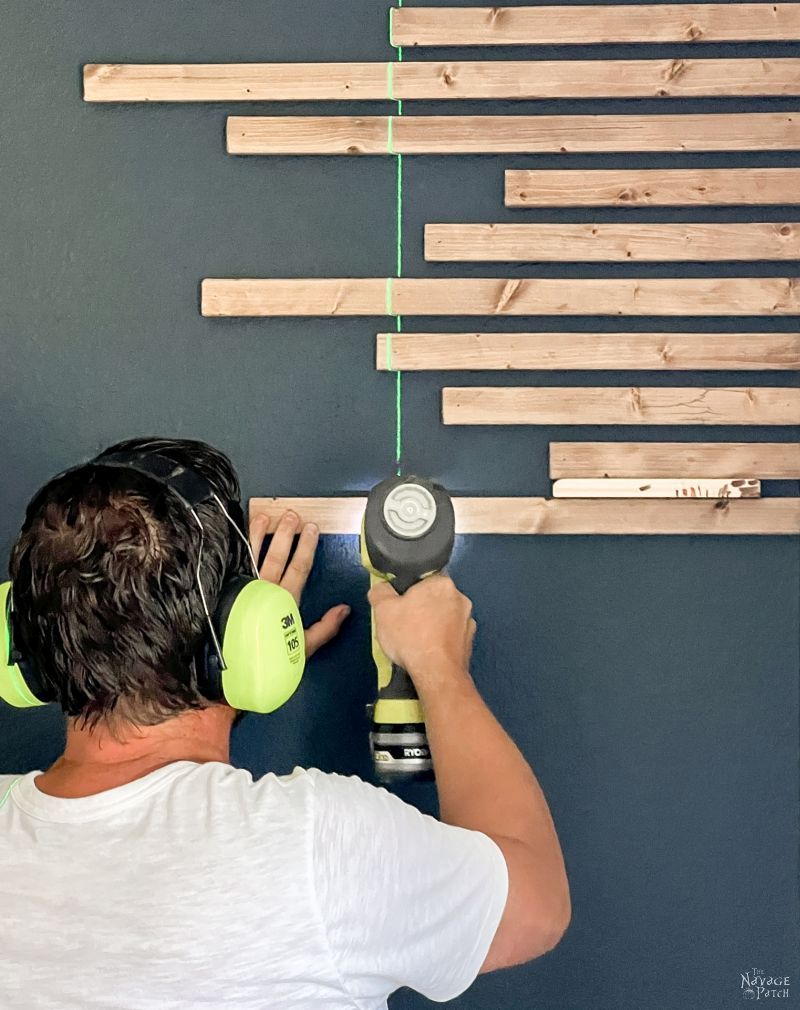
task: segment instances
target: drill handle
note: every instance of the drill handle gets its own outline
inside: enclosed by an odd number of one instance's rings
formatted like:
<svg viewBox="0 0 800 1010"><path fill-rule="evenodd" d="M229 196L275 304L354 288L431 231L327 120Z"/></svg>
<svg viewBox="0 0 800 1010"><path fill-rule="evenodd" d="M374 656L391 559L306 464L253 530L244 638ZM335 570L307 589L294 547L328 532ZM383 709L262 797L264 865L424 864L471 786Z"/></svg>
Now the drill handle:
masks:
<svg viewBox="0 0 800 1010"><path fill-rule="evenodd" d="M376 637L373 613L373 653L378 667L379 681L378 697L374 714L375 722L383 724L424 724L424 713L411 677L405 669L397 664L390 662L381 649ZM391 584L397 593L402 595L432 572L421 576L415 574L403 573L391 579ZM373 573L373 579L377 578Z"/></svg>
<svg viewBox="0 0 800 1010"><path fill-rule="evenodd" d="M384 700L395 700L412 701L417 699L417 693L412 680L407 671L399 665L391 663L391 677L389 683L379 690L379 699Z"/></svg>
<svg viewBox="0 0 800 1010"><path fill-rule="evenodd" d="M391 667L392 671L391 679L388 685L380 691L379 697L389 699L417 700L418 696L412 680L407 671L399 665L392 663ZM396 592L400 595L404 595L411 587L422 580L415 576L407 573L396 576L391 583Z"/></svg>
<svg viewBox="0 0 800 1010"><path fill-rule="evenodd" d="M372 618L373 636L373 651L378 671L378 696L372 711L373 728L370 737L373 758L377 779L387 782L412 778L429 780L435 777L425 724L424 711L413 682L407 670L389 660L381 648L375 633L374 610ZM393 587L401 596L422 578L418 575L403 574L390 579ZM372 578L377 579L373 569Z"/></svg>

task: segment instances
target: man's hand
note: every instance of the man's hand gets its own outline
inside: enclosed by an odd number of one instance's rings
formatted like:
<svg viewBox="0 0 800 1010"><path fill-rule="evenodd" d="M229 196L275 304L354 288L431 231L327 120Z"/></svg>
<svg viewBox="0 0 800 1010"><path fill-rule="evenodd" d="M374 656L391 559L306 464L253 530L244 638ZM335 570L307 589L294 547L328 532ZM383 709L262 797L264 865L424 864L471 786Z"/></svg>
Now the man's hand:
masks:
<svg viewBox="0 0 800 1010"><path fill-rule="evenodd" d="M297 513L289 511L282 516L274 530L271 542L260 570L260 578L279 585L288 590L299 605L302 593L312 568L320 531L315 525L308 523L301 525ZM305 630L305 645L306 657L310 657L322 646L335 637L350 612L350 606L342 604L333 607L317 622ZM257 515L250 524L250 541L254 556L259 558L265 537L271 532L268 519L263 515ZM295 552L289 561L294 536L299 532L300 536Z"/></svg>
<svg viewBox="0 0 800 1010"><path fill-rule="evenodd" d="M382 649L391 660L407 670L421 696L436 687L440 679L468 672L476 623L471 616L472 602L459 591L448 576L436 575L425 579L400 597L388 582L377 583L369 593L369 600L374 610L377 636Z"/></svg>

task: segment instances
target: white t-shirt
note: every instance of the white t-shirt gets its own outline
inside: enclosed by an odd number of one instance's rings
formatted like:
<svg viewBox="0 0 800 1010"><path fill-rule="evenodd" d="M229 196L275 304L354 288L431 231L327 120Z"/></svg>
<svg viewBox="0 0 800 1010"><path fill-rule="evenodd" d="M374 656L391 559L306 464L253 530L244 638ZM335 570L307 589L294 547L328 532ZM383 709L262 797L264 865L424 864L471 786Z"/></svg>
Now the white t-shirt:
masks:
<svg viewBox="0 0 800 1010"><path fill-rule="evenodd" d="M254 783L250 773L219 763L176 762L130 783L84 799L48 797L35 787L36 774L0 777L0 1004L3 1010L181 1010L224 1007L233 1010L376 1010L397 987L408 986L439 1002L452 998L472 984L500 922L507 895L507 869L500 849L484 834L441 824L390 794L356 779L297 769L289 776L268 775Z"/></svg>

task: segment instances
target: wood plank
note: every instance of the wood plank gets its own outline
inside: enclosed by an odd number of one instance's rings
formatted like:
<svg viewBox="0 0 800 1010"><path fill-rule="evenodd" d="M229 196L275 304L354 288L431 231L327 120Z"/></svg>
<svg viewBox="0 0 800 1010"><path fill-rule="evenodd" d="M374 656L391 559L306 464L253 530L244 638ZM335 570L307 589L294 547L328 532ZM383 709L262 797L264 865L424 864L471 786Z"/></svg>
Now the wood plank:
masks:
<svg viewBox="0 0 800 1010"><path fill-rule="evenodd" d="M761 485L759 480L750 478L699 478L694 480L677 478L595 478L591 479L566 479L556 480L553 485L553 497L558 498L658 498L662 499L679 498L751 498L760 497Z"/></svg>
<svg viewBox="0 0 800 1010"><path fill-rule="evenodd" d="M704 477L712 473L725 473L737 477L757 476L762 479L800 479L800 443L652 442L551 442L549 454L551 478L629 477L645 473L657 478L681 475L685 477Z"/></svg>
<svg viewBox="0 0 800 1010"><path fill-rule="evenodd" d="M314 523L322 534L360 534L367 498L363 496L321 497L254 497L249 500L249 518L251 522L257 516L266 515L269 521L267 532L272 532L278 522L285 512L290 510L296 513L302 522Z"/></svg>
<svg viewBox="0 0 800 1010"><path fill-rule="evenodd" d="M425 315L430 316L625 315L705 316L710 315L790 315L800 313L800 281L796 278L755 278L559 279L421 278L295 279L207 279L202 282L202 313L206 316L274 316Z"/></svg>
<svg viewBox="0 0 800 1010"><path fill-rule="evenodd" d="M506 170L505 175L505 206L512 207L583 206L657 206L781 204L800 203L800 168L742 168L724 169L694 168L688 169L537 170Z"/></svg>
<svg viewBox="0 0 800 1010"><path fill-rule="evenodd" d="M697 387L458 387L442 389L443 422L447 425L590 424L640 425L644 424L739 425L791 425L800 423L800 388L730 387L701 388Z"/></svg>
<svg viewBox="0 0 800 1010"><path fill-rule="evenodd" d="M640 224L600 223L572 224L559 223L507 224L426 224L425 229L425 260L437 262L469 262L626 261L635 262L780 260L800 258L800 222L738 223L677 223Z"/></svg>
<svg viewBox="0 0 800 1010"><path fill-rule="evenodd" d="M394 314L389 311L389 280L384 278L334 279L205 279L202 283L201 311L204 316L349 316ZM398 287L396 280L390 287Z"/></svg>
<svg viewBox="0 0 800 1010"><path fill-rule="evenodd" d="M571 44L646 42L702 42L800 40L800 3L764 3L718 4L598 5L445 8L405 7L391 11L391 39L394 46L439 46Z"/></svg>
<svg viewBox="0 0 800 1010"><path fill-rule="evenodd" d="M435 62L179 64L89 64L84 67L84 101L93 102L302 101L371 100L518 99L602 97L753 96L799 95L800 91L800 60L792 58L768 59L700 59L540 61L473 61Z"/></svg>
<svg viewBox="0 0 800 1010"><path fill-rule="evenodd" d="M365 117L347 116L238 117L232 116L227 119L226 135L228 152L232 154L289 155L378 155L391 153L390 138L390 117L382 116Z"/></svg>
<svg viewBox="0 0 800 1010"><path fill-rule="evenodd" d="M386 98L389 87L389 64L382 62L353 63L124 64L87 64L83 70L84 99L89 102L133 102L252 101L357 100Z"/></svg>
<svg viewBox="0 0 800 1010"><path fill-rule="evenodd" d="M540 99L612 97L786 96L800 94L800 60L793 58L767 59L676 59L515 61L465 62L429 62L407 61L394 65L394 97L402 99Z"/></svg>
<svg viewBox="0 0 800 1010"><path fill-rule="evenodd" d="M800 116L797 112L656 115L478 116L349 116L229 117L227 121L227 150L233 155L347 155L587 152L800 150Z"/></svg>
<svg viewBox="0 0 800 1010"><path fill-rule="evenodd" d="M800 333L617 333L553 332L542 333L382 333L376 336L376 366L378 370L422 371L477 370L716 370L800 370ZM391 345L391 365L387 352Z"/></svg>
<svg viewBox="0 0 800 1010"><path fill-rule="evenodd" d="M483 497L454 499L457 532L461 534L550 534L567 535L601 534L644 535L673 534L788 535L800 532L800 498L771 498L709 501L701 499L672 500L624 499L611 502L601 500ZM250 516L266 514L273 525L288 508L297 512L303 521L316 523L323 534L355 534L359 533L366 498L285 498L254 498L250 500Z"/></svg>

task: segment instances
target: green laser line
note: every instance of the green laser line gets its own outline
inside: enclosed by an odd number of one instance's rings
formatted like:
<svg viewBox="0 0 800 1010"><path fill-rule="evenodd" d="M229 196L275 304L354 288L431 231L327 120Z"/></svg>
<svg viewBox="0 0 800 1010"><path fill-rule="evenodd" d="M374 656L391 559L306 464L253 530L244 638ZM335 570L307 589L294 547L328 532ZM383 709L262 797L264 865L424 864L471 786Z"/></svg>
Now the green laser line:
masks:
<svg viewBox="0 0 800 1010"><path fill-rule="evenodd" d="M403 208L403 155L398 153L396 157L397 165L396 206L396 232L397 236L396 249L396 276L401 278L402 274L403 238L402 228Z"/></svg>
<svg viewBox="0 0 800 1010"><path fill-rule="evenodd" d="M389 153L396 156L396 278L402 277L403 263L403 163L402 154L394 151L393 136L393 116L389 116L388 125L388 137ZM387 367L395 372L395 443L396 471L399 477L402 470L403 448L403 394L402 371L393 368L392 345L392 335L390 331L387 337ZM394 87L393 64L390 62L387 74L389 99L396 101L398 117L403 115L403 105L402 100L394 98ZM400 333L402 329L402 317L394 312L392 285L391 280L387 286L388 314L394 314L396 331ZM393 8L389 9L389 43L393 48ZM403 46L397 46L397 62L403 62ZM398 7L403 7L403 0L398 0Z"/></svg>

